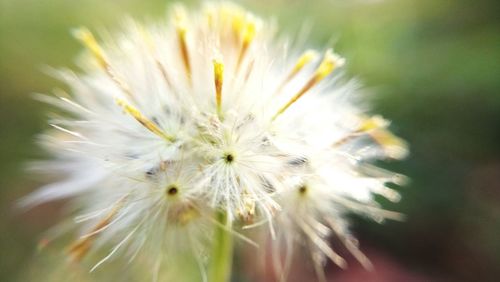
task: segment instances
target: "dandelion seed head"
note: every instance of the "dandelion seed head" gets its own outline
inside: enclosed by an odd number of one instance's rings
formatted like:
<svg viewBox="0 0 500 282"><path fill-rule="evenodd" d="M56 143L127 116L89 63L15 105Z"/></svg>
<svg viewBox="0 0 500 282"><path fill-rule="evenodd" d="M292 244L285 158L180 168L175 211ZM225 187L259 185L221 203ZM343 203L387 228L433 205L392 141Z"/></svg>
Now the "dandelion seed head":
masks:
<svg viewBox="0 0 500 282"><path fill-rule="evenodd" d="M81 72L62 71L57 74L68 86L70 95L58 99L46 96L44 100L64 110L68 115L52 119L53 128L43 138L43 145L54 153L54 159L45 163L48 172L59 172L66 178L44 187L22 200L26 206L69 197L88 223L80 227L82 234L87 234L72 245L70 252L75 259L80 259L95 246L114 241L115 247L96 267L124 248L134 255L152 244L156 257L178 247L172 234L184 231L194 247L184 247L195 253L205 252L215 211L224 211L230 221L249 226L259 222L267 222L270 230L276 229L276 244L293 242L298 237L287 234L301 234L308 240L314 261L322 263L326 257L341 266L346 263L328 245L328 236L335 232L363 264L367 264L348 231L345 214L351 212L362 213L377 220L399 217L394 213L383 211L372 197L376 193L396 202L399 194L384 185L401 177L370 165L372 159L401 158L406 154L406 143L388 131L389 122L379 116L369 117L350 99L357 94L351 83L341 83L338 70L346 61L332 50L296 52L276 38L273 25L235 5L226 3L208 3L199 12L189 12L180 5L174 6L168 23L146 27L130 21L122 32L102 42L87 29L74 30L74 35L86 48Z"/></svg>

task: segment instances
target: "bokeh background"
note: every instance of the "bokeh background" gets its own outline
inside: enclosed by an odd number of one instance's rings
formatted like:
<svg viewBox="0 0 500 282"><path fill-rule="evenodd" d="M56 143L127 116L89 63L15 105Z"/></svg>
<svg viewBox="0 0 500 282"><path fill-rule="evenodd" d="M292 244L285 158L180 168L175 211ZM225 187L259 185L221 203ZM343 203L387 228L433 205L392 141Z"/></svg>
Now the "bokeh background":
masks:
<svg viewBox="0 0 500 282"><path fill-rule="evenodd" d="M326 266L328 277L334 281L499 281L500 270L500 2L496 0L321 0L314 1L281 0L254 0L243 3L257 13L276 18L283 33L294 32L305 22L313 23L309 45L322 47L335 42L334 48L348 59L347 72L364 82L371 94L367 97L373 103L373 111L393 120L392 129L410 143L411 155L406 161L380 164L409 176L411 182L400 190L404 199L396 205L383 202L387 208L400 211L407 215L406 223L390 222L380 225L353 216L353 231L360 239L361 247L374 262L377 271L366 272L354 262L347 271L340 271L331 265ZM44 65L74 67L74 58L82 48L70 35L70 28L85 25L92 29L105 27L111 30L118 28L125 15L130 15L142 20L154 20L165 16L168 0L118 0L112 1L90 0L0 0L0 281L58 281L54 278L26 276L31 268L52 266L43 260L49 255L35 251L40 234L57 221L61 211L60 205L47 205L26 213L17 213L15 207L15 201L45 181L25 173L23 169L27 161L44 156L34 144L35 135L47 127L45 105L32 100L31 92L47 93L61 84L43 73ZM243 281L262 280L246 272L241 258L236 261L237 272L233 280ZM306 280L310 267L304 262L297 279ZM188 5L196 5L197 1L189 1Z"/></svg>

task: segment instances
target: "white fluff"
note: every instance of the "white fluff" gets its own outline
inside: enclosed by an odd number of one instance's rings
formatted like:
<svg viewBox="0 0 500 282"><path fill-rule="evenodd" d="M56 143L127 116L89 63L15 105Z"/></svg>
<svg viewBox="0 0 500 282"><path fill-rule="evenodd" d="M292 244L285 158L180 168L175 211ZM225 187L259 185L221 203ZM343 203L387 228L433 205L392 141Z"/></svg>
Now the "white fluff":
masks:
<svg viewBox="0 0 500 282"><path fill-rule="evenodd" d="M336 74L345 60L328 50L324 56L312 51L302 57L275 39L272 25L231 4L208 4L200 12L188 13L176 6L169 22L145 28L130 21L123 32L99 46L90 33L83 29L75 33L91 52L81 57L84 73L60 72L59 77L68 84L70 95L59 94L60 98L40 98L66 111L67 115L50 121L54 126L43 139L43 145L56 156L47 170L67 178L42 188L22 201L27 206L65 197L73 197L74 209L85 215L81 233L103 244L111 240L117 246L96 267L123 248L132 256L150 244L154 250L152 257L173 257L177 249L189 245L172 239L181 237L176 232L188 233L197 257L209 244L214 211L223 210L232 221L251 227L264 223L269 227L258 229L273 234L275 245L291 248L296 240L307 239L315 264L320 265L326 256L342 267L346 263L328 245L328 235L337 233L354 255L368 267L369 263L359 251L348 231L344 214L350 212L363 213L376 219L395 218L397 214L381 210L373 199L373 194L380 194L397 201L397 194L384 185L389 182L398 182L402 177L368 165L372 158L399 158L405 155L405 143L386 130L388 123L379 117L369 117L351 101L356 91L352 83L341 84ZM70 253L79 259L87 251L74 247ZM224 66L218 77L214 70L218 61ZM217 78L223 87L221 93L217 93Z"/></svg>

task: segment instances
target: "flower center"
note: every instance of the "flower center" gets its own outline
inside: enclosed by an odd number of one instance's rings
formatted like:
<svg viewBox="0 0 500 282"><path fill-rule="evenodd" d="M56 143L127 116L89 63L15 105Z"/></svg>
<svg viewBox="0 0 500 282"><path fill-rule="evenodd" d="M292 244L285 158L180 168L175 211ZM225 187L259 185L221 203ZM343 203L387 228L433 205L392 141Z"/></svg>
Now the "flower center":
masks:
<svg viewBox="0 0 500 282"><path fill-rule="evenodd" d="M303 185L299 187L299 191L298 189L300 195L304 195L307 191L307 186L305 185Z"/></svg>
<svg viewBox="0 0 500 282"><path fill-rule="evenodd" d="M166 191L168 196L173 196L177 194L178 193L178 189L177 186L173 185L171 185L167 187L167 191Z"/></svg>
<svg viewBox="0 0 500 282"><path fill-rule="evenodd" d="M226 163L232 163L234 160L234 155L230 153L226 153L223 158Z"/></svg>

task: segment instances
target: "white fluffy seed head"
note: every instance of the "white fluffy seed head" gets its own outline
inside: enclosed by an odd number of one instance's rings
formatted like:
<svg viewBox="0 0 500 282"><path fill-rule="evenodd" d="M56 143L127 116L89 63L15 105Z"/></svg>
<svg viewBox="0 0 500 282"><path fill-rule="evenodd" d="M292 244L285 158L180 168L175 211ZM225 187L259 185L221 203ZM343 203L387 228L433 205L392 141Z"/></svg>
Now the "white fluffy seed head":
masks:
<svg viewBox="0 0 500 282"><path fill-rule="evenodd" d="M41 98L66 111L68 115L51 120L54 129L43 136L43 143L56 157L44 164L48 171L62 174L65 179L42 188L24 199L23 204L31 205L61 198L73 197L76 208L86 214L81 234L86 234L72 245L69 253L78 259L84 256L96 240L117 242L112 254L124 245L132 253L143 249L145 244L177 246L168 235L185 229L199 253L206 246L210 228L214 211L224 211L229 219L250 227L265 221L275 238L294 241L296 232L310 239L314 258L327 256L342 267L345 263L327 244L326 237L333 232L338 233L355 256L367 263L352 242L343 215L348 212L364 213L377 220L398 215L379 209L372 194L379 194L396 201L398 194L384 185L402 177L368 165L373 158L402 158L406 153L405 143L387 130L388 122L378 116L368 117L350 100L357 93L351 83L341 85L335 74L346 60L329 50L321 54L312 50L295 54L274 38L273 27L268 23L233 4L208 4L199 12L189 13L179 5L174 8L168 24L146 27L130 22L123 33L101 44L87 29L78 29L74 35L87 47L82 74L63 70L58 74L70 88L70 95L56 93L57 98L46 96Z"/></svg>

